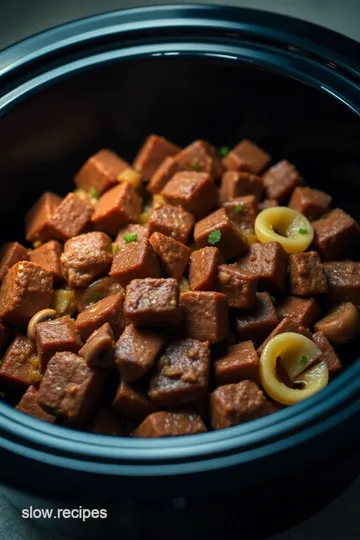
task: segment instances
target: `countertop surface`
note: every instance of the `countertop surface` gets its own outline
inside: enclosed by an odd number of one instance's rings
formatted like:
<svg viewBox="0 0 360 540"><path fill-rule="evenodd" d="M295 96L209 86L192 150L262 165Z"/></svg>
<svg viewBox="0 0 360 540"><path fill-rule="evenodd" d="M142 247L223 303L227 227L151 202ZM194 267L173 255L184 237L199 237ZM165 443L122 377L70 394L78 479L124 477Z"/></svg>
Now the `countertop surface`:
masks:
<svg viewBox="0 0 360 540"><path fill-rule="evenodd" d="M153 5L153 1L122 0L50 0L13 0L9 2L2 2L0 8L0 49L38 32L78 18L116 9L146 5ZM263 9L296 17L316 23L344 34L359 41L360 37L359 21L360 15L360 0L251 0L247 1L235 0L219 0L211 3L226 4ZM329 540L358 540L360 536L360 521L357 516L360 497L360 479L358 479L339 497L315 516L286 532L276 536L272 540L317 540L325 538ZM0 486L0 540L67 540L38 527L31 521L22 519L18 511L2 495ZM161 0L156 0L157 5L169 3Z"/></svg>

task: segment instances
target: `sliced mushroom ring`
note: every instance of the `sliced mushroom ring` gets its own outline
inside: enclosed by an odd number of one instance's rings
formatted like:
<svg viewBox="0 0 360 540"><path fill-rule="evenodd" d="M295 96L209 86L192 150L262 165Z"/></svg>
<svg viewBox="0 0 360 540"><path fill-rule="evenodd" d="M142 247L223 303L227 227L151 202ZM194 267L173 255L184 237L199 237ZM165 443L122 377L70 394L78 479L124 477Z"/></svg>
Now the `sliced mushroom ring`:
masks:
<svg viewBox="0 0 360 540"><path fill-rule="evenodd" d="M321 357L321 351L313 341L303 335L291 332L286 332L273 337L265 347L260 358L260 376L262 385L266 393L277 402L287 405L294 404L310 397L327 386L329 378L328 368L325 361L321 361L315 364L313 363ZM291 388L279 379L276 372L276 365L279 357L291 381L300 388Z"/></svg>
<svg viewBox="0 0 360 540"><path fill-rule="evenodd" d="M50 320L54 320L57 315L56 311L53 309L43 309L36 313L30 320L28 324L27 331L28 338L32 341L36 341L35 330L38 323Z"/></svg>

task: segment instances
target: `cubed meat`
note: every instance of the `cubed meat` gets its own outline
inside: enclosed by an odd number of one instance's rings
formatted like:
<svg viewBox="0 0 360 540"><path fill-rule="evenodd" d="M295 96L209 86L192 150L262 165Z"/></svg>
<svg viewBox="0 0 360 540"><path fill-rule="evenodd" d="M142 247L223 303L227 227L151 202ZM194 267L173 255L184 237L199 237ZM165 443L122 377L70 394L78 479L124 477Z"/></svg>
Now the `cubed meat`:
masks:
<svg viewBox="0 0 360 540"><path fill-rule="evenodd" d="M194 216L182 208L166 204L156 204L152 210L148 224L149 237L155 232L159 232L180 242L186 244L194 225Z"/></svg>
<svg viewBox="0 0 360 540"><path fill-rule="evenodd" d="M132 323L136 326L163 327L179 326L181 319L181 311L179 305L179 286L177 281L171 278L165 279L136 279L130 282L126 289L125 308L125 314Z"/></svg>
<svg viewBox="0 0 360 540"><path fill-rule="evenodd" d="M214 430L226 428L259 418L267 414L266 399L262 391L254 381L242 381L234 384L229 384L218 387L210 396L211 418L211 425Z"/></svg>
<svg viewBox="0 0 360 540"><path fill-rule="evenodd" d="M182 312L184 333L186 337L200 340L201 341L218 342L227 338L229 331L229 310L226 296L224 294L211 291L193 291L180 294L180 304Z"/></svg>
<svg viewBox="0 0 360 540"><path fill-rule="evenodd" d="M124 291L120 284L113 280L110 276L106 276L95 281L85 288L79 288L75 290L75 297L76 311L80 312L90 307L100 300L110 296Z"/></svg>
<svg viewBox="0 0 360 540"><path fill-rule="evenodd" d="M311 327L315 321L319 318L321 314L319 306L314 298L304 298L289 296L281 300L277 305L277 313L280 320L288 317L297 323L307 328Z"/></svg>
<svg viewBox="0 0 360 540"><path fill-rule="evenodd" d="M18 334L7 350L0 366L0 381L11 388L19 387L23 388L32 384L38 383L41 379L41 375L39 369L39 363L35 345L24 335Z"/></svg>
<svg viewBox="0 0 360 540"><path fill-rule="evenodd" d="M128 182L123 182L104 193L101 197L96 205L94 213L92 217L92 222L95 228L104 232L112 236L116 235L121 227L129 223L137 223L140 214L142 205L142 199L133 186Z"/></svg>
<svg viewBox="0 0 360 540"><path fill-rule="evenodd" d="M218 268L218 280L217 285L220 292L226 295L228 303L230 308L249 309L255 305L258 280L257 276L244 271L241 271L231 265L220 265Z"/></svg>
<svg viewBox="0 0 360 540"><path fill-rule="evenodd" d="M3 352L7 346L11 339L12 333L11 327L10 326L5 324L0 321L0 354L1 356Z"/></svg>
<svg viewBox="0 0 360 540"><path fill-rule="evenodd" d="M133 279L152 278L161 278L161 269L156 255L149 241L145 237L144 239L133 241L121 246L114 257L110 272L110 276L125 288Z"/></svg>
<svg viewBox="0 0 360 540"><path fill-rule="evenodd" d="M277 242L271 242L266 244L256 243L251 245L248 253L238 260L238 266L240 270L247 271L259 277L259 287L270 291L274 293L281 293L285 291L286 286L288 255L282 246Z"/></svg>
<svg viewBox="0 0 360 540"><path fill-rule="evenodd" d="M265 209L274 207L279 205L278 201L273 199L264 199L263 201L258 204L258 211L260 212Z"/></svg>
<svg viewBox="0 0 360 540"><path fill-rule="evenodd" d="M182 206L184 209L193 214L196 219L201 219L211 212L218 205L218 190L209 173L193 171L184 171L176 173L169 181L161 192L166 202L175 206Z"/></svg>
<svg viewBox="0 0 360 540"><path fill-rule="evenodd" d="M237 383L244 380L252 380L258 384L260 380L259 369L259 358L255 349L252 341L244 341L244 342L230 346L224 355L215 360L214 365L214 372L216 385L220 386L228 384Z"/></svg>
<svg viewBox="0 0 360 540"><path fill-rule="evenodd" d="M122 380L119 385L111 408L122 418L126 420L139 421L143 421L149 414L154 413L156 409L154 405L147 396L144 388L141 384L133 383L128 383Z"/></svg>
<svg viewBox="0 0 360 540"><path fill-rule="evenodd" d="M138 241L148 237L148 231L147 227L140 224L129 224L119 230L119 231L114 242L115 245L121 246L134 241Z"/></svg>
<svg viewBox="0 0 360 540"><path fill-rule="evenodd" d="M159 407L177 407L186 404L195 402L205 396L207 392L210 370L210 351L208 342L203 343L195 339L187 339L173 342L168 345L156 365L155 372L150 382L149 395L152 401Z"/></svg>
<svg viewBox="0 0 360 540"><path fill-rule="evenodd" d="M104 382L104 375L102 371L88 367L84 359L77 355L71 352L57 352L49 361L39 388L38 399L39 405L45 409L45 411L59 418L74 422L86 421L92 414L98 402Z"/></svg>
<svg viewBox="0 0 360 540"><path fill-rule="evenodd" d="M324 268L328 284L329 293L326 299L330 301L330 303L352 302L360 310L360 262L343 261L324 262Z"/></svg>
<svg viewBox="0 0 360 540"><path fill-rule="evenodd" d="M123 379L129 383L144 376L152 367L165 343L166 339L164 335L143 329L137 328L131 324L127 326L117 342L115 348L115 361Z"/></svg>
<svg viewBox="0 0 360 540"><path fill-rule="evenodd" d="M146 180L150 179L156 170L166 158L174 156L180 152L181 148L167 140L166 138L156 135L149 135L140 149L133 163L134 169L140 173Z"/></svg>
<svg viewBox="0 0 360 540"><path fill-rule="evenodd" d="M116 339L120 336L125 327L124 306L124 294L120 292L100 300L90 307L79 314L76 320L76 328L84 341L86 341L94 331L98 329L107 322L109 323Z"/></svg>
<svg viewBox="0 0 360 540"><path fill-rule="evenodd" d="M247 196L238 197L224 203L223 206L227 214L230 219L243 230L253 232L254 230L254 225L257 214L257 205L255 197L252 195Z"/></svg>
<svg viewBox="0 0 360 540"><path fill-rule="evenodd" d="M36 418L50 423L54 423L57 419L52 415L48 414L38 403L38 389L34 385L30 385L22 397L20 401L16 407L17 410L21 412Z"/></svg>
<svg viewBox="0 0 360 540"><path fill-rule="evenodd" d="M28 253L26 249L20 243L16 242L8 242L3 245L0 250L0 285L3 280L6 274L11 267L18 262L23 261L29 260Z"/></svg>
<svg viewBox="0 0 360 540"><path fill-rule="evenodd" d="M234 258L240 255L248 249L249 244L245 235L229 218L224 208L221 208L196 223L194 231L195 242L201 247L205 247L209 245L216 245L221 254L226 261Z"/></svg>
<svg viewBox="0 0 360 540"><path fill-rule="evenodd" d="M359 253L360 245L360 228L353 218L339 208L330 212L327 217L314 221L312 224L314 231L314 239L313 243L315 250L319 252L320 256L327 261L344 259L350 257Z"/></svg>
<svg viewBox="0 0 360 540"><path fill-rule="evenodd" d="M15 325L25 325L35 313L50 306L53 289L53 278L51 273L34 263L25 261L22 261L15 264L7 273L0 289L0 320L11 323Z"/></svg>
<svg viewBox="0 0 360 540"><path fill-rule="evenodd" d="M238 335L242 341L250 340L255 342L256 344L260 344L273 330L277 325L279 321L276 311L270 296L266 291L261 293L256 293L256 301L255 306L251 309L238 312L236 316L236 327Z"/></svg>
<svg viewBox="0 0 360 540"><path fill-rule="evenodd" d="M164 160L154 172L151 177L150 181L146 187L146 190L151 194L160 193L170 179L178 172L184 169L176 160L172 155L171 157L164 158Z"/></svg>
<svg viewBox="0 0 360 540"><path fill-rule="evenodd" d="M109 270L113 259L113 252L111 239L105 234L101 232L92 232L74 237L66 242L64 248L64 252L60 258L62 272L68 284L72 287L86 287L97 277Z"/></svg>
<svg viewBox="0 0 360 540"><path fill-rule="evenodd" d="M305 296L309 296L327 293L328 289L327 281L323 265L317 252L312 251L289 255L290 280L290 287L292 295Z"/></svg>
<svg viewBox="0 0 360 540"><path fill-rule="evenodd" d="M75 176L75 182L78 188L80 188L88 192L92 189L96 191L97 194L101 194L117 184L118 182L118 176L126 169L130 167L130 165L113 152L107 149L102 149L88 159Z"/></svg>
<svg viewBox="0 0 360 540"><path fill-rule="evenodd" d="M247 171L254 174L259 174L268 166L271 160L271 156L251 141L244 139L229 152L223 160L223 163L227 170L243 171Z"/></svg>
<svg viewBox="0 0 360 540"><path fill-rule="evenodd" d="M35 327L35 333L37 348L37 352L40 363L41 372L44 372L47 364L50 359L56 352L69 351L75 353L77 353L82 346L82 342L76 330L75 324L75 320L67 316L52 320L37 323Z"/></svg>
<svg viewBox="0 0 360 540"><path fill-rule="evenodd" d="M149 239L151 245L155 253L159 258L162 267L165 273L169 276L178 279L183 275L188 264L191 253L190 248L168 236L166 236L156 231Z"/></svg>
<svg viewBox="0 0 360 540"><path fill-rule="evenodd" d="M53 235L50 230L49 225L52 216L55 211L61 202L62 199L58 196L50 192L45 192L38 200L33 207L29 210L25 216L26 240L29 242L45 242L51 239Z"/></svg>
<svg viewBox="0 0 360 540"><path fill-rule="evenodd" d="M286 332L298 333L310 339L312 338L312 334L303 326L296 322L290 318L285 318L281 320L281 321L257 350L258 354L260 357L265 347L273 337Z"/></svg>
<svg viewBox="0 0 360 540"><path fill-rule="evenodd" d="M160 412L153 413L147 417L133 433L133 437L144 438L154 438L190 435L206 432L207 431L204 423L199 415L193 412Z"/></svg>
<svg viewBox="0 0 360 540"><path fill-rule="evenodd" d="M350 301L337 306L315 324L314 328L316 332L323 332L329 341L333 344L338 345L342 345L350 342L356 335L360 333L360 315L356 307Z"/></svg>
<svg viewBox="0 0 360 540"><path fill-rule="evenodd" d="M85 232L89 228L91 217L93 215L94 209L93 205L88 201L81 198L74 193L69 193L61 202L54 211L49 222L49 228L51 235L63 241L69 240L71 238Z"/></svg>
<svg viewBox="0 0 360 540"><path fill-rule="evenodd" d="M308 219L313 220L320 217L329 210L332 200L331 196L324 192L304 186L302 187L296 187L293 192L289 203L289 207L299 212L307 217Z"/></svg>
<svg viewBox="0 0 360 540"><path fill-rule="evenodd" d="M90 367L99 368L109 368L114 367L115 363L114 350L114 335L110 324L107 322L91 334L86 342L78 352L79 356L83 357Z"/></svg>
<svg viewBox="0 0 360 540"><path fill-rule="evenodd" d="M246 172L241 172L234 170L229 170L223 174L221 183L220 194L220 198L223 203L234 198L242 197L252 195L255 199L256 202L260 201L264 187L262 178L256 175Z"/></svg>
<svg viewBox="0 0 360 540"><path fill-rule="evenodd" d="M218 249L215 247L206 247L199 250L192 252L190 257L189 276L189 282L191 290L202 290L207 291L214 290L216 286L217 274L217 269L219 265L223 263L223 260Z"/></svg>
<svg viewBox="0 0 360 540"><path fill-rule="evenodd" d="M62 252L62 248L60 243L56 240L52 240L45 243L39 247L33 250L29 250L29 260L37 264L52 273L55 282L59 282L63 281L63 277L61 268L60 259Z"/></svg>
<svg viewBox="0 0 360 540"><path fill-rule="evenodd" d="M128 436L129 434L125 426L114 413L103 408L101 408L96 415L92 423L92 429L93 433L97 434L113 436Z"/></svg>
<svg viewBox="0 0 360 540"><path fill-rule="evenodd" d="M303 184L303 180L293 164L292 164L286 160L282 160L273 166L263 175L263 179L267 198L276 200L282 202L288 198L295 187L299 185Z"/></svg>
<svg viewBox="0 0 360 540"><path fill-rule="evenodd" d="M342 367L339 359L335 351L326 336L322 331L314 333L312 337L314 343L318 346L322 353L321 358L323 360L327 363L328 368L330 377L340 371Z"/></svg>
<svg viewBox="0 0 360 540"><path fill-rule="evenodd" d="M176 155L175 160L183 169L209 173L215 180L221 177L224 170L219 157L214 147L205 141L201 140L197 140L192 143L181 151L180 153Z"/></svg>

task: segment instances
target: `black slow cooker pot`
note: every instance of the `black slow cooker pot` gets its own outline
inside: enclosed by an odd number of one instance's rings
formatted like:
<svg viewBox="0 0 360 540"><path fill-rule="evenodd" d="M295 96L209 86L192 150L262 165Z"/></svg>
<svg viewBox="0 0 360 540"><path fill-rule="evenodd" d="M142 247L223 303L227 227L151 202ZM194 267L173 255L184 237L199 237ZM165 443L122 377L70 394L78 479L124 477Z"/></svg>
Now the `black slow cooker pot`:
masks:
<svg viewBox="0 0 360 540"><path fill-rule="evenodd" d="M216 145L232 145L245 136L270 151L275 160L285 157L296 164L309 184L332 193L336 204L359 218L360 146L360 45L327 30L289 18L256 11L217 6L175 5L123 11L90 18L53 29L9 48L0 54L0 240L23 238L23 213L46 188L63 194L72 188L73 175L90 154L102 147L110 147L130 161L148 133L160 133L182 146L197 138L206 138ZM140 440L106 437L50 425L17 412L5 403L0 402L0 478L8 495L19 507L63 506L76 505L109 509L110 519L83 524L66 523L77 539L85 530L87 539L107 527L106 537L128 538L166 536L195 538L241 532L245 538L263 537L304 518L340 491L358 472L356 456L360 406L360 361L356 344L342 354L348 367L338 379L313 398L268 417L227 430L181 438L154 440ZM60 521L51 520L51 524L60 529Z"/></svg>

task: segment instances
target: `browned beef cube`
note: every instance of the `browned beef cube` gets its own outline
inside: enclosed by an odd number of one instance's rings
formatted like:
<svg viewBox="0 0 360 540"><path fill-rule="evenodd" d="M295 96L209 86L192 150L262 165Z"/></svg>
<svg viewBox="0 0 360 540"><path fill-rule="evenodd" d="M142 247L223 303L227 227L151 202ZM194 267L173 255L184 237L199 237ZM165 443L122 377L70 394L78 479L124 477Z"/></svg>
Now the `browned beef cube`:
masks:
<svg viewBox="0 0 360 540"><path fill-rule="evenodd" d="M223 163L227 170L247 171L254 174L259 174L268 166L271 160L271 156L251 141L244 139L238 145L233 148L223 160Z"/></svg>
<svg viewBox="0 0 360 540"><path fill-rule="evenodd" d="M82 346L82 342L75 328L75 320L67 316L56 319L38 323L36 324L35 331L38 357L40 361L41 371L44 371L49 360L56 352L67 351L77 353Z"/></svg>
<svg viewBox="0 0 360 540"><path fill-rule="evenodd" d="M61 268L60 259L62 252L62 248L60 243L56 240L52 240L29 252L29 260L35 263L44 268L53 274L54 281L58 282L63 281L63 277Z"/></svg>
<svg viewBox="0 0 360 540"><path fill-rule="evenodd" d="M273 166L264 174L263 179L267 197L269 199L275 199L281 202L285 200L291 193L295 187L302 184L303 180L293 164L285 160L282 160Z"/></svg>
<svg viewBox="0 0 360 540"><path fill-rule="evenodd" d="M229 307L231 308L250 309L255 305L258 280L257 276L240 270L231 265L220 265L218 268L218 287L219 291L226 295Z"/></svg>
<svg viewBox="0 0 360 540"><path fill-rule="evenodd" d="M176 160L172 155L171 157L164 158L164 160L154 172L151 177L150 181L146 187L146 190L151 194L160 193L167 183L172 177L176 173L184 169Z"/></svg>
<svg viewBox="0 0 360 540"><path fill-rule="evenodd" d="M314 231L314 239L313 243L315 248L324 260L339 260L344 259L358 253L360 248L360 228L353 218L340 209L335 209L329 213L328 217L314 221L312 224Z"/></svg>
<svg viewBox="0 0 360 540"><path fill-rule="evenodd" d="M186 210L194 215L196 219L201 219L214 209L218 203L218 190L209 173L193 171L184 171L176 173L169 181L161 192L166 202L175 206L181 205Z"/></svg>
<svg viewBox="0 0 360 540"><path fill-rule="evenodd" d="M126 243L131 243L131 241L138 241L148 237L148 231L147 227L139 224L129 224L119 230L119 231L114 242L114 244L121 246L128 244Z"/></svg>
<svg viewBox="0 0 360 540"><path fill-rule="evenodd" d="M125 314L135 326L147 326L151 327L166 326L179 326L181 319L181 313L179 305L179 286L177 281L171 278L165 279L135 279L126 287L125 310Z"/></svg>
<svg viewBox="0 0 360 540"><path fill-rule="evenodd" d="M42 378L39 371L39 364L36 352L36 346L24 335L18 334L7 350L4 357L3 361L0 366L0 381L11 387L19 386L24 387L37 382Z"/></svg>
<svg viewBox="0 0 360 540"><path fill-rule="evenodd" d="M103 408L101 408L96 415L92 423L92 431L97 434L113 436L127 436L129 435L123 422L122 423L114 413Z"/></svg>
<svg viewBox="0 0 360 540"><path fill-rule="evenodd" d="M39 389L38 400L39 404L51 415L71 421L85 421L91 416L97 404L104 382L104 375L102 371L88 367L84 359L77 355L71 352L57 352L49 361Z"/></svg>
<svg viewBox="0 0 360 540"><path fill-rule="evenodd" d="M164 335L146 330L137 328L131 324L127 326L117 342L115 348L115 362L124 380L130 382L142 377L151 369L154 364L156 359L165 343L166 339Z"/></svg>
<svg viewBox="0 0 360 540"><path fill-rule="evenodd" d="M297 323L307 328L311 327L314 322L319 318L321 313L318 304L314 298L301 298L292 296L288 296L278 303L277 308L277 312L279 319L290 318Z"/></svg>
<svg viewBox="0 0 360 540"><path fill-rule="evenodd" d="M253 343L252 341L246 341L229 347L225 354L214 361L214 372L216 385L219 386L227 384L236 383L245 380L252 380L258 383L260 379L259 376L259 359Z"/></svg>
<svg viewBox="0 0 360 540"><path fill-rule="evenodd" d="M166 437L196 434L206 432L206 428L200 416L193 412L160 412L153 413L146 418L134 432L133 436L143 438L153 438Z"/></svg>
<svg viewBox="0 0 360 540"><path fill-rule="evenodd" d="M109 368L114 367L114 335L110 324L107 322L91 334L86 342L79 351L79 356L83 357L90 367L101 368Z"/></svg>
<svg viewBox="0 0 360 540"><path fill-rule="evenodd" d="M15 264L20 261L26 261L29 259L27 250L22 245L17 242L10 242L3 245L0 250L0 285L3 280L6 274L11 267Z"/></svg>
<svg viewBox="0 0 360 540"><path fill-rule="evenodd" d="M257 213L257 206L255 197L252 195L244 196L233 199L224 203L223 206L229 218L235 223L242 229L253 232L254 230L254 225Z"/></svg>
<svg viewBox="0 0 360 540"><path fill-rule="evenodd" d="M176 240L185 244L186 244L194 225L194 216L182 208L166 204L156 204L152 211L148 225L149 237L155 232L159 232Z"/></svg>
<svg viewBox="0 0 360 540"><path fill-rule="evenodd" d="M74 237L66 242L64 248L64 252L60 258L62 272L66 280L71 287L85 287L91 283L95 278L109 270L113 259L113 252L111 240L106 234L99 232L92 232Z"/></svg>
<svg viewBox="0 0 360 540"><path fill-rule="evenodd" d="M320 331L313 334L312 338L316 345L318 346L322 353L321 359L327 363L328 368L330 377L332 376L340 370L341 370L341 363L335 351L325 335L322 331Z"/></svg>
<svg viewBox="0 0 360 540"><path fill-rule="evenodd" d="M220 178L223 171L223 167L216 151L210 144L202 140L197 140L181 151L175 158L175 160L183 169L209 173L214 180Z"/></svg>
<svg viewBox="0 0 360 540"><path fill-rule="evenodd" d="M273 199L264 199L263 201L259 203L258 208L259 212L268 208L274 207L279 205L278 201Z"/></svg>
<svg viewBox="0 0 360 540"><path fill-rule="evenodd" d="M239 269L246 271L258 276L260 287L275 293L281 292L285 291L286 285L287 268L288 260L288 255L281 245L277 242L271 242L267 244L255 243L250 246L249 252L239 259L238 264Z"/></svg>
<svg viewBox="0 0 360 540"><path fill-rule="evenodd" d="M76 310L79 312L83 311L93 305L98 301L107 297L124 291L120 284L113 280L110 276L106 276L97 280L93 282L86 288L76 289L75 292L75 296Z"/></svg>
<svg viewBox="0 0 360 540"><path fill-rule="evenodd" d="M339 305L334 308L314 325L315 332L323 332L331 343L338 345L342 345L350 342L354 337L360 333L360 315L356 307L350 301Z"/></svg>
<svg viewBox="0 0 360 540"><path fill-rule="evenodd" d="M343 261L324 262L324 268L328 284L329 294L327 298L333 303L348 302L352 302L360 310L360 262Z"/></svg>
<svg viewBox="0 0 360 540"><path fill-rule="evenodd" d="M49 229L52 235L60 240L65 241L86 231L90 224L91 216L93 215L94 209L93 205L89 202L81 198L74 193L69 193L56 208L51 217L49 224Z"/></svg>
<svg viewBox="0 0 360 540"><path fill-rule="evenodd" d="M136 383L128 383L122 380L119 385L115 398L112 405L113 410L123 419L137 421L141 421L156 410L154 405L147 396L142 386Z"/></svg>
<svg viewBox="0 0 360 540"><path fill-rule="evenodd" d="M296 187L293 192L289 203L289 207L303 214L311 220L317 219L330 209L332 199L331 196L324 192L304 186L305 187Z"/></svg>
<svg viewBox="0 0 360 540"><path fill-rule="evenodd" d="M168 236L166 236L156 231L150 238L149 241L153 248L155 253L160 258L161 265L166 274L178 280L183 274L188 264L191 253L190 248Z"/></svg>
<svg viewBox="0 0 360 540"><path fill-rule="evenodd" d="M175 145L163 137L156 135L149 135L138 153L133 163L134 169L140 173L145 179L150 179L156 170L166 158L178 154L181 148Z"/></svg>
<svg viewBox="0 0 360 540"><path fill-rule="evenodd" d="M318 294L325 294L328 290L327 280L322 262L317 252L312 251L296 254L291 254L289 260L291 293L300 296L310 296Z"/></svg>
<svg viewBox="0 0 360 540"><path fill-rule="evenodd" d="M229 170L223 174L221 183L220 196L221 201L224 202L234 198L242 197L252 195L255 199L256 202L260 200L263 192L263 179L256 175L246 172L241 172L233 170Z"/></svg>
<svg viewBox="0 0 360 540"><path fill-rule="evenodd" d="M229 313L227 299L225 295L217 292L194 291L180 294L180 304L182 311L184 332L186 337L196 339L203 341L217 342L221 341L227 337L229 332Z"/></svg>
<svg viewBox="0 0 360 540"><path fill-rule="evenodd" d="M61 198L50 192L44 192L35 204L27 213L25 217L26 237L27 241L32 242L40 241L45 242L52 238L52 233L50 232L49 225L52 215L61 202Z"/></svg>
<svg viewBox="0 0 360 540"><path fill-rule="evenodd" d="M125 287L134 279L151 278L161 278L161 271L159 263L155 253L150 243L147 239L140 239L142 240L130 242L122 246L114 256L113 263L110 272L111 277Z"/></svg>
<svg viewBox="0 0 360 540"><path fill-rule="evenodd" d="M12 333L12 331L10 326L6 325L0 321L0 354L1 356L4 349L5 349L10 341Z"/></svg>
<svg viewBox="0 0 360 540"><path fill-rule="evenodd" d="M195 242L201 247L205 247L209 245L216 245L224 259L227 260L237 257L247 249L249 244L245 235L228 217L224 208L221 208L196 223L194 231Z"/></svg>
<svg viewBox="0 0 360 540"><path fill-rule="evenodd" d="M53 278L51 273L34 263L25 261L22 261L15 264L7 273L0 289L0 320L11 323L15 325L23 325L28 323L32 316L40 310L48 308L51 302L53 289Z"/></svg>
<svg viewBox="0 0 360 540"><path fill-rule="evenodd" d="M141 211L142 201L140 196L129 182L123 182L103 194L96 205L94 213L92 217L92 222L96 229L100 230L112 236L116 235L121 227L129 223L137 223Z"/></svg>
<svg viewBox="0 0 360 540"><path fill-rule="evenodd" d="M266 399L262 391L254 381L242 381L235 384L229 384L219 387L212 393L210 398L211 416L211 423L213 430L222 429L253 420L265 415L267 411L266 406Z"/></svg>
<svg viewBox="0 0 360 540"><path fill-rule="evenodd" d="M214 290L216 285L217 273L217 268L223 261L219 251L216 247L205 247L205 248L192 252L190 257L189 278L190 288L193 290Z"/></svg>
<svg viewBox="0 0 360 540"><path fill-rule="evenodd" d="M261 343L272 331L278 325L278 317L270 296L266 291L262 293L256 293L256 301L255 306L251 309L238 312L236 316L236 324L237 332L241 340L251 340L257 343Z"/></svg>
<svg viewBox="0 0 360 540"><path fill-rule="evenodd" d="M173 342L168 345L156 365L156 370L151 380L149 390L149 395L152 401L159 407L175 407L189 403L195 402L201 398L207 393L210 369L210 357L209 342L203 343L194 339L187 339Z"/></svg>
<svg viewBox="0 0 360 540"><path fill-rule="evenodd" d="M80 334L84 341L86 341L94 331L98 329L107 322L109 323L116 339L120 336L125 327L124 306L124 294L120 292L100 300L95 304L79 314L76 320L76 329Z"/></svg>
<svg viewBox="0 0 360 540"><path fill-rule="evenodd" d="M291 332L301 334L310 339L312 338L312 334L303 326L298 323L296 323L293 319L289 318L285 318L281 320L281 321L257 350L258 355L261 356L263 350L270 340L274 337L280 334L287 332Z"/></svg>
<svg viewBox="0 0 360 540"><path fill-rule="evenodd" d="M33 385L29 386L16 408L19 411L36 418L50 423L54 423L57 419L52 415L48 414L38 403L38 389Z"/></svg>
<svg viewBox="0 0 360 540"><path fill-rule="evenodd" d="M110 150L106 149L102 149L88 159L75 176L75 182L78 187L88 192L93 188L99 194L101 194L118 183L117 177L125 170L131 166Z"/></svg>

